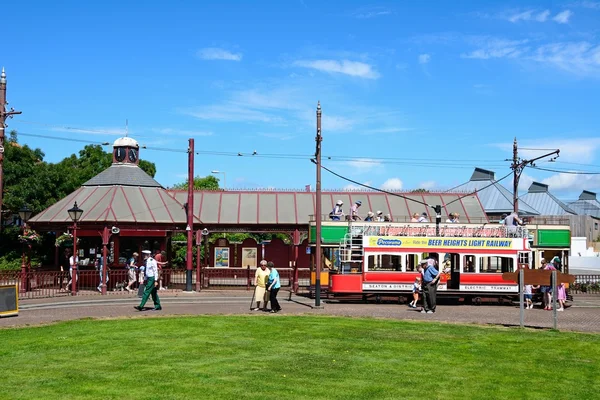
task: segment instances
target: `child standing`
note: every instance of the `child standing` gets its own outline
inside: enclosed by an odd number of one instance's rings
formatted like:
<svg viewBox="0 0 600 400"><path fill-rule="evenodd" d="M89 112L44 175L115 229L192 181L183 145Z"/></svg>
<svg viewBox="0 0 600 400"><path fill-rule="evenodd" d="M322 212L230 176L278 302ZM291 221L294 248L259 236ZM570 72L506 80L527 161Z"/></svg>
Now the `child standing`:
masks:
<svg viewBox="0 0 600 400"><path fill-rule="evenodd" d="M566 299L566 292L564 283L560 283L557 287L557 299L559 303L559 307L556 311L564 311L564 306Z"/></svg>
<svg viewBox="0 0 600 400"><path fill-rule="evenodd" d="M532 285L524 285L524 290L525 308L527 309L531 309L533 308L532 297Z"/></svg>
<svg viewBox="0 0 600 400"><path fill-rule="evenodd" d="M410 308L416 308L419 298L419 292L421 288L421 279L420 277L416 277L413 286L413 291L412 289L413 295L413 300L409 305Z"/></svg>

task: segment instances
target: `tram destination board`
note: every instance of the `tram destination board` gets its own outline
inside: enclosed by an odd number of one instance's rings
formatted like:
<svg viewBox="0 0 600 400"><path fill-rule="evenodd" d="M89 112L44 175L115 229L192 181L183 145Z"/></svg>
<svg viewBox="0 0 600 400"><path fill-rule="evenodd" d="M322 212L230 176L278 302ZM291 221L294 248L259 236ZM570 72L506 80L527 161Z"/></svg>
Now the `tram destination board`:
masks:
<svg viewBox="0 0 600 400"><path fill-rule="evenodd" d="M9 285L7 286L0 286L0 317L13 316L18 315L18 285Z"/></svg>

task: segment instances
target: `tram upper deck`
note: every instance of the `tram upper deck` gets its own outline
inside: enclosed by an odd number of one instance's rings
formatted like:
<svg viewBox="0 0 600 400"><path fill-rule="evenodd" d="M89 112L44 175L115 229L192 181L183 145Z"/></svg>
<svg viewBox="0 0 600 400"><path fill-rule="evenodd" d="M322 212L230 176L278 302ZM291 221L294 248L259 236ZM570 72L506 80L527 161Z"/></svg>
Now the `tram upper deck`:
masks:
<svg viewBox="0 0 600 400"><path fill-rule="evenodd" d="M347 234L354 236L374 236L439 237L458 238L462 237L483 238L531 238L527 226L507 226L496 223L473 224L453 223L442 223L438 226L434 223L381 222L349 221L322 221L322 243L338 243ZM316 221L310 221L310 242L314 243Z"/></svg>

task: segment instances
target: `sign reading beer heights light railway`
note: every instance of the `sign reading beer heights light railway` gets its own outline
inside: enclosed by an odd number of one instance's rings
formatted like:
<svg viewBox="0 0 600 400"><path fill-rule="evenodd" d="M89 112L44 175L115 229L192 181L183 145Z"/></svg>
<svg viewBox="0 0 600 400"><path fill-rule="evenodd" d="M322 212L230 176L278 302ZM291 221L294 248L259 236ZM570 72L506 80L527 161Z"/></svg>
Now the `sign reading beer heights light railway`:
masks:
<svg viewBox="0 0 600 400"><path fill-rule="evenodd" d="M368 236L363 238L363 245L367 248L407 248L430 249L440 250L441 249L473 249L496 250L510 250L522 246L523 239L501 238L465 238L461 239L457 238L433 237L408 237L386 236Z"/></svg>

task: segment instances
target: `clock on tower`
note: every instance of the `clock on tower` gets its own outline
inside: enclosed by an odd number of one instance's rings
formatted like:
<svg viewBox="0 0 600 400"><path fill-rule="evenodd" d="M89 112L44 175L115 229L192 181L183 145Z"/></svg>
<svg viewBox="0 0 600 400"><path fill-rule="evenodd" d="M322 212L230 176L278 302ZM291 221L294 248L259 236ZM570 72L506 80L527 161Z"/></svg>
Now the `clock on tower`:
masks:
<svg viewBox="0 0 600 400"><path fill-rule="evenodd" d="M139 147L138 142L133 139L129 137L123 137L116 140L113 145L113 163L138 165L139 161Z"/></svg>

